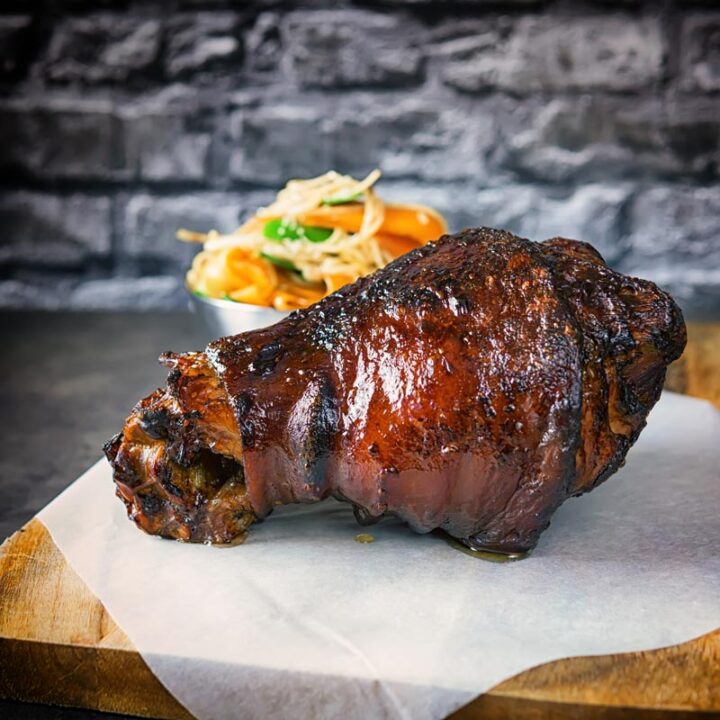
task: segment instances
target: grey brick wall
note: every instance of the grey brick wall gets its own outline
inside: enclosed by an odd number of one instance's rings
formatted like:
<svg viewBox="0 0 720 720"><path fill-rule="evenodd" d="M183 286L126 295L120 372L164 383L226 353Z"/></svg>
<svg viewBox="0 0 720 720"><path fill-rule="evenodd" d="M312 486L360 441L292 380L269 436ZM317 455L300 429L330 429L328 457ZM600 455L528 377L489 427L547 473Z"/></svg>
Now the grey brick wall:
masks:
<svg viewBox="0 0 720 720"><path fill-rule="evenodd" d="M182 274L193 250L173 241L176 227L230 230L290 176L307 176L332 168L360 174L377 165L384 169L383 192L388 198L419 200L441 208L455 230L468 225L500 226L537 240L558 234L592 241L616 268L654 279L673 292L690 315L720 314L720 3L695 1L445 0L326 1L116 0L4 0L0 16L0 306L100 308L183 306Z"/></svg>

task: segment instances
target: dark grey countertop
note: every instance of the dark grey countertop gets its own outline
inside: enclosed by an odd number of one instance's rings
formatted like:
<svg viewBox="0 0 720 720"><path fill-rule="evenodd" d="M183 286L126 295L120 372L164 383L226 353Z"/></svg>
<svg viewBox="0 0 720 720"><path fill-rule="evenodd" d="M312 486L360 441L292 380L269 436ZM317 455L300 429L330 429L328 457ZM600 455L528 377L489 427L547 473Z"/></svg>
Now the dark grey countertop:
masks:
<svg viewBox="0 0 720 720"><path fill-rule="evenodd" d="M168 371L157 364L157 355L166 350L201 349L209 339L196 317L183 313L165 314L2 312L0 316L0 337L3 343L0 358L0 396L3 405L0 417L0 538L4 538L18 529L101 456L103 442L119 430L134 403L163 382ZM110 715L0 701L0 717L26 720L85 720L96 717L108 719Z"/></svg>

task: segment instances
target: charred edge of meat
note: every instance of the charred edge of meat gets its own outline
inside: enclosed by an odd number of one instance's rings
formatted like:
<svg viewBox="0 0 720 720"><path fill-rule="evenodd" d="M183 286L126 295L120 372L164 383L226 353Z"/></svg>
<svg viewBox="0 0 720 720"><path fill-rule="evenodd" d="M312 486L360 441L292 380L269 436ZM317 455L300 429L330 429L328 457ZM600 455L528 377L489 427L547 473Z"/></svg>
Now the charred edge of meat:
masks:
<svg viewBox="0 0 720 720"><path fill-rule="evenodd" d="M171 367L166 391L158 390L136 406L121 433L106 443L104 450L113 467L117 496L123 500L130 518L147 533L184 541L223 544L243 542L248 526L256 520L247 498L241 452L229 439L235 431L234 420L219 390L217 380L201 356L171 356L167 354L160 360Z"/></svg>
<svg viewBox="0 0 720 720"><path fill-rule="evenodd" d="M583 354L583 373L587 372L588 364L602 358L601 372L606 391L606 421L613 438L614 448L606 461L583 486L570 488L570 496L579 496L595 488L624 465L626 455L645 427L647 414L660 397L668 365L682 355L686 342L686 329L682 312L670 295L651 282L617 274L608 268L600 253L587 243L558 237L546 241L541 244L553 259L554 272L560 296L571 299L569 306L579 326L587 329L580 335ZM604 292L622 304L622 325L610 333L604 326L600 333L594 332L585 314ZM600 286L587 271L587 265L600 266L603 282Z"/></svg>
<svg viewBox="0 0 720 720"><path fill-rule="evenodd" d="M309 427L303 452L303 463L307 477L307 482L318 487L327 485L327 467L330 456L334 448L339 420L339 412L337 406L337 400L330 379L326 377L320 383L310 412Z"/></svg>
<svg viewBox="0 0 720 720"><path fill-rule="evenodd" d="M129 517L146 533L183 541L222 544L243 542L247 528L257 519L244 500L244 480L242 464L201 447L194 453L192 462L186 462L182 465L170 457L169 445L164 450L155 443L138 443L137 433L133 433L133 441L125 444L123 434L106 445L105 452L115 471L116 494L125 504Z"/></svg>

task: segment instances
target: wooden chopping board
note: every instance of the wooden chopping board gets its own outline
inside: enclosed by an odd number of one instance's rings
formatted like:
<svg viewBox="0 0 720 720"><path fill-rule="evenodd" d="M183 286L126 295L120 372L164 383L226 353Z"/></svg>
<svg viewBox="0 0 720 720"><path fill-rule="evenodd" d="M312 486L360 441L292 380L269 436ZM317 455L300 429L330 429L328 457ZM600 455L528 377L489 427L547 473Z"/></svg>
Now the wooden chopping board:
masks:
<svg viewBox="0 0 720 720"><path fill-rule="evenodd" d="M0 698L64 705L169 720L190 720L193 716L176 701L152 673L124 633L64 559L43 525L35 518L0 547ZM452 715L452 720L487 720L579 718L583 720L720 717L720 629L680 645L655 651L562 660L539 666L506 680ZM684 356L669 370L667 385L670 389L710 400L720 408L720 324L689 325L689 343Z"/></svg>

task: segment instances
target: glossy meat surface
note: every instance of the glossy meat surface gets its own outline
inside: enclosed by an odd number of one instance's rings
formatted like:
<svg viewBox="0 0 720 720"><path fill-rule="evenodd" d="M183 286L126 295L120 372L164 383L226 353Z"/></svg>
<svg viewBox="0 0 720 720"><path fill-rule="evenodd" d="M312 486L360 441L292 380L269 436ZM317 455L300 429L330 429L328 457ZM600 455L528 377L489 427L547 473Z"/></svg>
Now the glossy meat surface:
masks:
<svg viewBox="0 0 720 720"><path fill-rule="evenodd" d="M369 523L390 512L421 533L440 527L472 547L514 552L532 548L562 500L591 489L615 471L644 425L647 414L659 396L667 365L683 351L686 330L679 310L670 297L651 283L613 273L589 245L560 238L536 244L499 231L478 228L439 239L272 327L215 341L203 353L173 356L169 387L138 404L121 434L106 446L120 494L134 520L146 531L185 540L223 543L243 537L248 526L280 504L319 501L331 495L352 504L359 522Z"/></svg>

